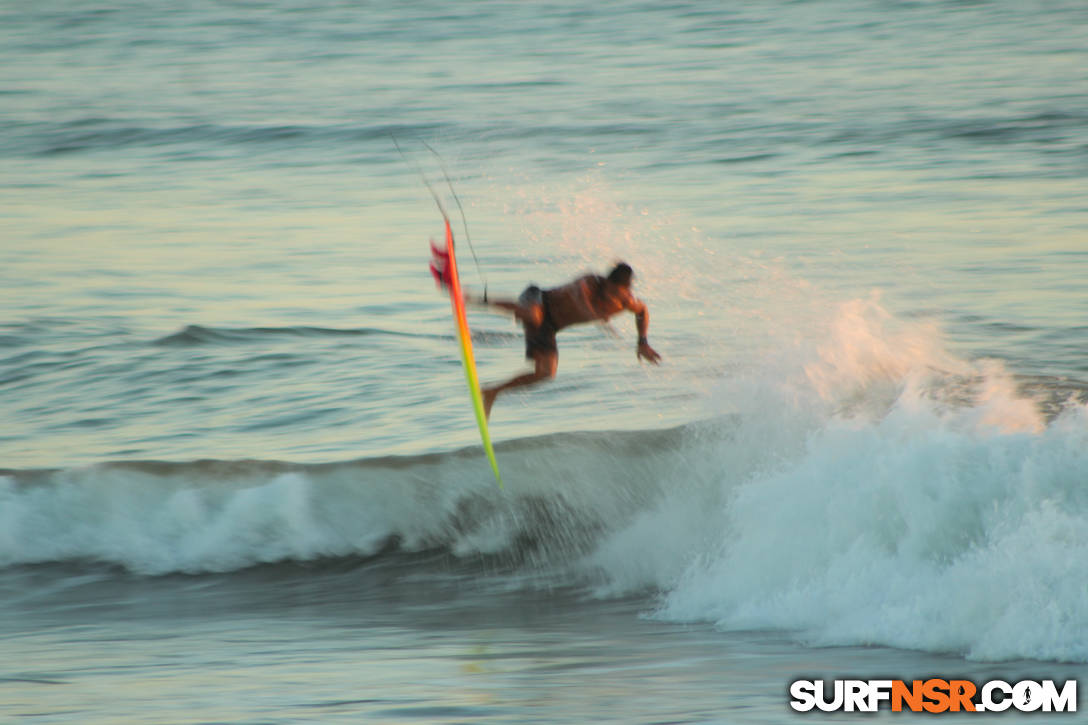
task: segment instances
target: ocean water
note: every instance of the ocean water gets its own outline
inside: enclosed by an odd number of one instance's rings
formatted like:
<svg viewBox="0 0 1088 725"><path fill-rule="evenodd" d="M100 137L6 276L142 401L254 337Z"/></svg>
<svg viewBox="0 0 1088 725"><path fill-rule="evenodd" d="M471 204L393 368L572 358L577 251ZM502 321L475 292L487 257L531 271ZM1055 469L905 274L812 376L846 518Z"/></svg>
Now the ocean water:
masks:
<svg viewBox="0 0 1088 725"><path fill-rule="evenodd" d="M1088 6L1079 0L514 3L510 2L0 2L0 720L52 723L535 722L855 722L857 715L797 715L788 708L788 682L798 678L1088 679ZM498 399L490 425L507 488L498 490L480 448L446 301L428 275L428 239L443 233L425 178L452 214L465 286L500 297L629 261L663 365L639 364L631 316L562 332L557 379ZM521 333L511 320L478 308L470 313L481 379L500 381L524 366Z"/></svg>

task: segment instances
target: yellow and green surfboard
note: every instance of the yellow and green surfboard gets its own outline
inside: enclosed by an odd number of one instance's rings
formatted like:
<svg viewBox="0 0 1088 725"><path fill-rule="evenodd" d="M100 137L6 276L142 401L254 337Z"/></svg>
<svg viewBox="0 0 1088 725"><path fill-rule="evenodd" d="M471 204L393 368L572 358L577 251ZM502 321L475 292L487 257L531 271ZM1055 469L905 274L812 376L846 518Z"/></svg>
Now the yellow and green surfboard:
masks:
<svg viewBox="0 0 1088 725"><path fill-rule="evenodd" d="M446 239L445 250L441 249L431 241L432 256L431 271L437 281L449 292L466 379L484 449L498 484L502 489L503 483L491 441L479 383L466 311L458 273L454 245L454 240L449 220L443 213L445 225Z"/></svg>

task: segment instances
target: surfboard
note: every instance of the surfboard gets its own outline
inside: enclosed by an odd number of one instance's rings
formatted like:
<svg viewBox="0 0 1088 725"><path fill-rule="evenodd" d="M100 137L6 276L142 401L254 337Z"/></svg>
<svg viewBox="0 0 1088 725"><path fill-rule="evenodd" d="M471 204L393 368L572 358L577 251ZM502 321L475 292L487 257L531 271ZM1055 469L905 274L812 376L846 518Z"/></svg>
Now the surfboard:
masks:
<svg viewBox="0 0 1088 725"><path fill-rule="evenodd" d="M431 271L437 282L449 292L462 358L464 371L485 453L500 489L504 486L498 466L490 436L481 393L463 295L457 269L453 235L448 217L443 213L446 237L445 249L441 249L431 240L432 261Z"/></svg>

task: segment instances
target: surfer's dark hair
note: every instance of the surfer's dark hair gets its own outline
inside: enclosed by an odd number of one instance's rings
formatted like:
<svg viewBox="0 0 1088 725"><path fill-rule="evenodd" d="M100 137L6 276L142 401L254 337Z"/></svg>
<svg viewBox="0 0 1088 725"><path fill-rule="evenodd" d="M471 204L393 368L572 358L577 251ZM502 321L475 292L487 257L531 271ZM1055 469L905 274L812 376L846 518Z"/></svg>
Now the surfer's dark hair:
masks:
<svg viewBox="0 0 1088 725"><path fill-rule="evenodd" d="M626 287L630 285L633 274L632 268L627 264L619 261L607 276L607 280L612 283L617 285Z"/></svg>

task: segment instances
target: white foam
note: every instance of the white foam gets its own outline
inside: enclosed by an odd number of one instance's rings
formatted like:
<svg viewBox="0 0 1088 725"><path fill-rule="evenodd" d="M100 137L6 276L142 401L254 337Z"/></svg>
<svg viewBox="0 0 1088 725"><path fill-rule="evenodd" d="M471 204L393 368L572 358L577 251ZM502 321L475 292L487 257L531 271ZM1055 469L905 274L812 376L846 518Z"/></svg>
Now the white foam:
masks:
<svg viewBox="0 0 1088 725"><path fill-rule="evenodd" d="M1071 401L1055 419L1047 419L999 363L961 361L945 351L936 328L897 321L874 298L841 304L823 322L810 310L803 328L784 326L761 360L733 366L708 401L709 422L657 433L567 435L505 443L500 451L509 491L500 495L477 452L298 468L260 463L98 467L0 479L0 566L84 559L107 562L139 573L222 572L266 562L376 553L394 536L409 551L438 546L462 558L514 552L528 569L593 578L604 597L652 588L662 595L658 616L672 621L713 621L725 629L779 627L815 644L875 644L960 653L979 659L1035 658L1088 662L1088 407Z"/></svg>
<svg viewBox="0 0 1088 725"><path fill-rule="evenodd" d="M728 629L782 628L818 644L876 644L961 653L976 659L1033 658L1088 661L1088 438L1088 412L1075 404L1049 424L997 363L968 364L943 352L936 329L894 323L873 300L844 305L818 344L800 343L764 368L722 386L719 400L738 411L738 428L725 430L702 450L712 463L683 483L672 498L609 537L587 561L606 575L605 592L655 585L665 593L658 615L669 620L710 620Z"/></svg>
<svg viewBox="0 0 1088 725"><path fill-rule="evenodd" d="M396 465L314 467L291 471L267 470L265 466L239 464L235 473L198 463L175 466L164 472L153 467L105 466L57 472L44 483L17 484L10 477L0 482L0 566L78 560L106 562L143 574L230 571L261 563L374 553L395 535L406 549L422 548L432 541L449 539L450 514L469 481L481 478L466 475L466 466L455 461L443 467L427 462L410 469Z"/></svg>

